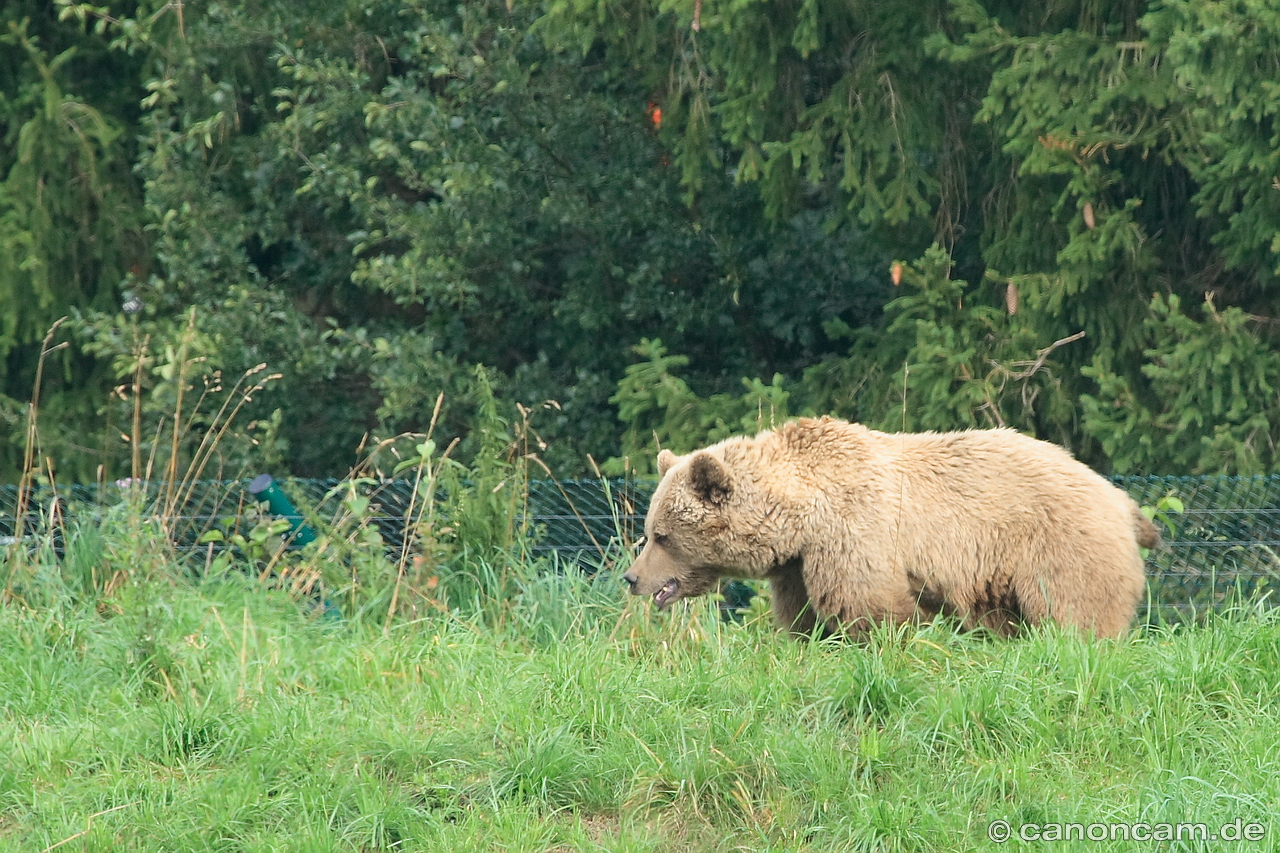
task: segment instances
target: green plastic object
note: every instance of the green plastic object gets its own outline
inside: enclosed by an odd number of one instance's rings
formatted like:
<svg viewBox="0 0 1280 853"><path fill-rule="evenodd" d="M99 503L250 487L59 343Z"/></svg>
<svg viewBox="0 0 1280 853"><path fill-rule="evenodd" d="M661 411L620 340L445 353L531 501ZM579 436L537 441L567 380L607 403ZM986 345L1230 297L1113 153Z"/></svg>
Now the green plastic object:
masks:
<svg viewBox="0 0 1280 853"><path fill-rule="evenodd" d="M248 489L251 495L258 501L265 504L271 513L289 521L291 525L289 543L296 547L302 547L314 541L316 537L314 532L304 521L285 493L275 485L273 477L269 474L262 474L250 482Z"/></svg>

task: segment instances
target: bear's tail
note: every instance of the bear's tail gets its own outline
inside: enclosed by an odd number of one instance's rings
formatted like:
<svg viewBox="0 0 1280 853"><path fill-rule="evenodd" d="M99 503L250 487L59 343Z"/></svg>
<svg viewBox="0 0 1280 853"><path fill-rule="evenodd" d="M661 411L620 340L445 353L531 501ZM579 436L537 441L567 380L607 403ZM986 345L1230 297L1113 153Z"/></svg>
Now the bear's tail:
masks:
<svg viewBox="0 0 1280 853"><path fill-rule="evenodd" d="M1161 541L1159 530L1153 522L1134 504L1132 511L1136 538L1139 545L1144 548L1153 549L1157 547Z"/></svg>

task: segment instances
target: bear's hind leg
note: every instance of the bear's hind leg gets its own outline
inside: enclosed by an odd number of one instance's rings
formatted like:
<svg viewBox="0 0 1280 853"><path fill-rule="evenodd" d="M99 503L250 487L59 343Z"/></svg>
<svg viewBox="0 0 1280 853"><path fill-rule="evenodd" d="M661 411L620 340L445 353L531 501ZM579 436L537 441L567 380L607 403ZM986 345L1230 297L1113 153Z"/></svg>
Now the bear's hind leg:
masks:
<svg viewBox="0 0 1280 853"><path fill-rule="evenodd" d="M1064 627L1075 629L1087 636L1114 638L1123 637L1132 626L1138 606L1145 592L1145 580L1140 563L1135 559L1132 564L1104 565L1107 570L1088 573L1060 571L1054 581L1039 583L1037 606L1041 613L1027 614L1029 623L1051 619Z"/></svg>
<svg viewBox="0 0 1280 853"><path fill-rule="evenodd" d="M1012 579L998 575L992 575L980 584L974 595L974 599L963 622L967 629L982 627L998 636L1009 637L1016 636L1026 624L1035 622L1038 611L1043 609L1044 590L1037 588L1033 590L1019 589Z"/></svg>

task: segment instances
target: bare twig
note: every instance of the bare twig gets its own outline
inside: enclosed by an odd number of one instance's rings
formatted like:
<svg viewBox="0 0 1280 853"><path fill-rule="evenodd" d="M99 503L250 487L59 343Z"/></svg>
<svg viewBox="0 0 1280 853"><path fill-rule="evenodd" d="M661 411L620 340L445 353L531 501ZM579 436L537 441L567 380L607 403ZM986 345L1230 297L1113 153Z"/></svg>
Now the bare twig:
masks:
<svg viewBox="0 0 1280 853"><path fill-rule="evenodd" d="M27 426L22 470L20 476L15 508L15 523L14 536L20 538L23 534L24 521L31 490L37 471L36 457L39 440L38 424L41 392L45 362L47 356L68 346L66 342L51 346L52 341L59 328L68 318L64 316L56 321L51 327L43 340L36 373L31 402L28 409Z"/></svg>
<svg viewBox="0 0 1280 853"><path fill-rule="evenodd" d="M68 843L89 833L92 829L92 822L95 818L120 810L140 804L143 801L134 801L103 810L90 815L86 819L86 828L56 843L45 848L41 853L48 853Z"/></svg>

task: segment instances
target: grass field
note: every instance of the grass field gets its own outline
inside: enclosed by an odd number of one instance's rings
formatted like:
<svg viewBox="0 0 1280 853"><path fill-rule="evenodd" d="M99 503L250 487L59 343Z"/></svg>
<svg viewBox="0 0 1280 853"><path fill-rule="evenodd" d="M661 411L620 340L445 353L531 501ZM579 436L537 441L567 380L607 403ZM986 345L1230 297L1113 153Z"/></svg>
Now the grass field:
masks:
<svg viewBox="0 0 1280 853"><path fill-rule="evenodd" d="M741 625L721 623L706 602L659 615L625 596L616 581L508 566L516 582L504 600L387 624L320 617L308 605L235 572L204 582L155 571L89 594L46 565L0 606L0 849L27 851L403 851L986 850L991 822L1008 820L1015 848L1118 850L1277 849L1280 829L1280 621L1265 609L1238 609L1193 628L1144 629L1122 643L1084 641L1050 630L1000 642L932 626L878 634L867 645L800 643L779 636L758 612ZM1206 841L1199 829L1179 828L1180 841L1126 841L1122 830L1088 824L1153 824L1201 823L1232 838L1251 823L1262 841ZM1072 823L1082 825L1073 842L1021 841L1016 835ZM1116 840L1078 840L1087 830Z"/></svg>

